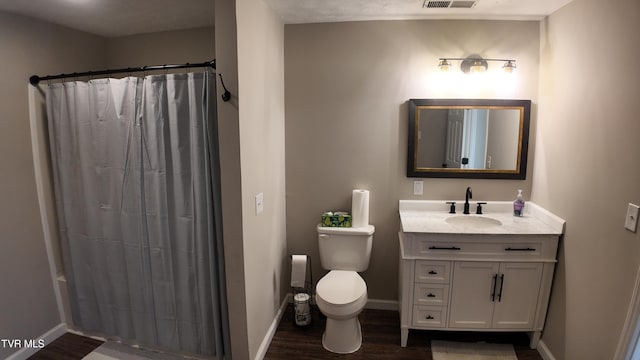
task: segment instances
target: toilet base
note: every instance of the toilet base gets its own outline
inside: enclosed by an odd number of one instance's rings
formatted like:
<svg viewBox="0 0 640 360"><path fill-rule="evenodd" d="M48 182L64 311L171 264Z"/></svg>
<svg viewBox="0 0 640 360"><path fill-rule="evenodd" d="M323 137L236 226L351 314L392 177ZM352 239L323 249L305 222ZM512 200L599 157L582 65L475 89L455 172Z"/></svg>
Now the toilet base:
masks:
<svg viewBox="0 0 640 360"><path fill-rule="evenodd" d="M355 352L360 349L362 342L362 338L361 325L356 315L354 317L346 319L332 319L327 317L325 331L322 340L323 347L330 352L341 354L347 354Z"/></svg>

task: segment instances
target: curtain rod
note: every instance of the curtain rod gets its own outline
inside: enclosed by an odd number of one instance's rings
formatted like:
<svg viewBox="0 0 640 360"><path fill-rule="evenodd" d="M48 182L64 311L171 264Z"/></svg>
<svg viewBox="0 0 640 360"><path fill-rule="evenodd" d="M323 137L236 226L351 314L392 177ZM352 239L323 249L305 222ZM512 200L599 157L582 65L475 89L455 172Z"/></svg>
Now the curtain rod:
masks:
<svg viewBox="0 0 640 360"><path fill-rule="evenodd" d="M34 86L38 85L39 82L43 80L50 80L68 78L105 75L120 73L143 72L155 70L184 69L183 68L209 67L216 69L215 59L200 63L191 63L168 65L145 66L103 70L72 73L65 74L40 76L36 75L32 75L29 79L30 84ZM222 78L222 74L219 74L224 91L222 98L225 102L229 100L231 96L230 92L226 88Z"/></svg>

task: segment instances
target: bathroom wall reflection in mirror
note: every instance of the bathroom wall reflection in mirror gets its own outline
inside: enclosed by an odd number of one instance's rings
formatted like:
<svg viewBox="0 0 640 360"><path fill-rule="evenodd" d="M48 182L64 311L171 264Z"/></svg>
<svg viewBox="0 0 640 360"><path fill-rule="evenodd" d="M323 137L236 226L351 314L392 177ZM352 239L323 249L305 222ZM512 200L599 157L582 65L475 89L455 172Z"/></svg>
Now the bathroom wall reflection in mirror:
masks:
<svg viewBox="0 0 640 360"><path fill-rule="evenodd" d="M409 99L408 159L407 166L407 177L467 178L525 179L527 159L531 100L477 99Z"/></svg>

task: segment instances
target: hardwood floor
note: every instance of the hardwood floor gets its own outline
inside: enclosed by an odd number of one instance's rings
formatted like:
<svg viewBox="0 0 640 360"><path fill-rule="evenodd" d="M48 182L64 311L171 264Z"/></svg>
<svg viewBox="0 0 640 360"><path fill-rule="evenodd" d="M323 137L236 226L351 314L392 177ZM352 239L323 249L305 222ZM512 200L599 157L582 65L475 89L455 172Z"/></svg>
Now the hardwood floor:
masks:
<svg viewBox="0 0 640 360"><path fill-rule="evenodd" d="M70 333L66 333L40 350L35 354L28 358L30 360L77 360L81 359L103 343L103 341Z"/></svg>
<svg viewBox="0 0 640 360"><path fill-rule="evenodd" d="M365 309L359 316L363 333L363 343L361 349L356 353L345 355L333 354L323 349L321 339L325 324L325 320L316 308L313 310L313 324L306 328L296 327L293 323L293 309L290 305L284 314L264 359L274 360L303 359L307 360L320 359L340 359L344 360L359 359L377 360L388 359L408 360L413 359L432 360L430 345L430 340L435 339L453 341L483 341L497 343L512 343L519 360L543 360L536 350L529 349L528 345L529 341L525 333L496 333L425 331L410 331L408 345L405 349L400 346L400 325L398 312L392 311L370 310Z"/></svg>
<svg viewBox="0 0 640 360"><path fill-rule="evenodd" d="M346 355L333 354L323 349L321 339L324 330L325 320L316 308L313 309L313 323L308 327L296 327L293 322L293 309L290 305L285 312L264 359L273 360L295 360L334 359L349 360L356 359L379 360L410 360L414 359L432 360L430 345L432 339L455 341L483 341L497 343L512 343L519 360L542 360L538 352L528 348L528 337L523 333L497 333L422 331L410 331L408 346L404 348L400 347L400 334L399 315L396 311L364 310L359 317L363 332L363 345L358 352ZM49 344L28 360L80 360L104 342L74 334L68 333Z"/></svg>

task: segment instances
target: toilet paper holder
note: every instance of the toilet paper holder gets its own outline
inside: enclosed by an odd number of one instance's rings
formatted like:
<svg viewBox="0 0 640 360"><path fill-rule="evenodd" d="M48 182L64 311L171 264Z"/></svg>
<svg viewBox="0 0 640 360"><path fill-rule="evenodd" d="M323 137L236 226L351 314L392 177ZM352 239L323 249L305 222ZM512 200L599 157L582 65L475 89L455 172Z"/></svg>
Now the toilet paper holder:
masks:
<svg viewBox="0 0 640 360"><path fill-rule="evenodd" d="M311 306L313 302L313 285L312 268L310 258L308 255L290 255L292 269L291 276L291 284L293 300L294 320L294 325L299 326L306 326L310 325L312 320L311 311ZM304 260L304 281L299 280L301 260ZM301 286L293 286L295 285L303 285Z"/></svg>

